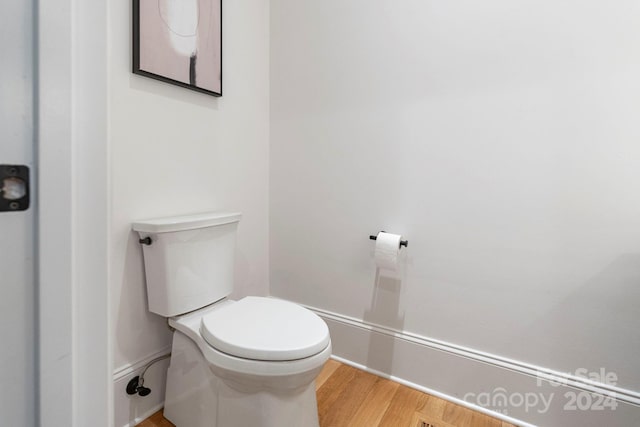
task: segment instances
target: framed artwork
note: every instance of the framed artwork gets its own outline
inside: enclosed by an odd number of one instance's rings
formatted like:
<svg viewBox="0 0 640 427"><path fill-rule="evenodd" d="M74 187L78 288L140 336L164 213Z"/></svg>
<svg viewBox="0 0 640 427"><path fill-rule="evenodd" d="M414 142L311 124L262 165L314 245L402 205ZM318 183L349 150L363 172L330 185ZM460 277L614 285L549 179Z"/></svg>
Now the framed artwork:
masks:
<svg viewBox="0 0 640 427"><path fill-rule="evenodd" d="M133 0L133 73L141 75L215 96L222 96L222 0Z"/></svg>

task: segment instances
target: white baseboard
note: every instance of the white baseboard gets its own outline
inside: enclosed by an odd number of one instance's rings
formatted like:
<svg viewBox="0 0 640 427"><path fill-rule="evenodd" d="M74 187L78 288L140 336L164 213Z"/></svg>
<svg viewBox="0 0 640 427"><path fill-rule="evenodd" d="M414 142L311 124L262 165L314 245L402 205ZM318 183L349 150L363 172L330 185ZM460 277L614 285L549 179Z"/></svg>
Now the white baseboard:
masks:
<svg viewBox="0 0 640 427"><path fill-rule="evenodd" d="M148 363L154 359L161 356L165 355L171 352L171 346L167 346L135 362L123 365L119 367L114 370L113 377L114 381L119 379L124 376L128 376L135 371L137 371L142 368Z"/></svg>
<svg viewBox="0 0 640 427"><path fill-rule="evenodd" d="M640 425L640 393L537 366L366 322L361 320L311 307L306 307L323 317L330 329L335 359L425 392L521 426L621 426ZM573 410L570 400L573 396L581 399ZM597 403L603 401L609 402L602 410ZM520 399L530 399L528 404ZM501 400L499 396L504 396L507 401Z"/></svg>
<svg viewBox="0 0 640 427"><path fill-rule="evenodd" d="M126 392L126 386L130 379L140 374L142 369L152 360L170 352L169 346L133 363L122 366L115 370L113 375L114 387L114 426L119 427L133 427L162 408L164 404L166 373L169 363L169 359L159 361L150 367L144 375L144 385L152 390L148 396L143 397L136 395L129 396Z"/></svg>

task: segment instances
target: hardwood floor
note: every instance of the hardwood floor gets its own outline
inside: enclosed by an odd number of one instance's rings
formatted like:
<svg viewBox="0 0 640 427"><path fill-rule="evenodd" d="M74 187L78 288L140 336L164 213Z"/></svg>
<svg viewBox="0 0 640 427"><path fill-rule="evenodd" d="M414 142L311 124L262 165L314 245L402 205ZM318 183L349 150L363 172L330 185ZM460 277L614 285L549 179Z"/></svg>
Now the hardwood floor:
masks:
<svg viewBox="0 0 640 427"><path fill-rule="evenodd" d="M155 413L149 418L148 418L141 423L136 426L138 427L176 427L172 423L165 419L162 414L162 410Z"/></svg>
<svg viewBox="0 0 640 427"><path fill-rule="evenodd" d="M316 381L320 427L515 427L513 425L388 380L329 359ZM165 419L160 411L138 425L138 427L175 427Z"/></svg>

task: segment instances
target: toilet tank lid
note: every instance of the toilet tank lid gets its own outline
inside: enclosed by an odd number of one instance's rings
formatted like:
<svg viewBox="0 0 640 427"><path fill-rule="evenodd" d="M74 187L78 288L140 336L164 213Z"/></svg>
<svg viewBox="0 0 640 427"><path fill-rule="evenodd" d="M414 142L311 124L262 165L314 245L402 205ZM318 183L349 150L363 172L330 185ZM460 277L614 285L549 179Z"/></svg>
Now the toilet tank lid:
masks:
<svg viewBox="0 0 640 427"><path fill-rule="evenodd" d="M206 212L196 214L168 217L137 221L132 224L132 229L137 232L154 233L158 233L173 232L196 229L222 225L240 221L241 213L235 212Z"/></svg>

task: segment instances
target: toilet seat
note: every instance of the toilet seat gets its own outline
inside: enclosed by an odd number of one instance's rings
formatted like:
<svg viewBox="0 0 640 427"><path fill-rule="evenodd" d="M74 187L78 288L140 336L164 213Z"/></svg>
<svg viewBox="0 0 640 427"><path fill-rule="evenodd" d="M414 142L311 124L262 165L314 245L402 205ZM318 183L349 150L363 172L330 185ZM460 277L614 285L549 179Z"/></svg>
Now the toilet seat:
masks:
<svg viewBox="0 0 640 427"><path fill-rule="evenodd" d="M201 340L200 342L196 342L204 357L208 362L212 370L221 377L227 379L229 375L234 376L238 374L249 377L277 377L284 378L311 372L320 368L330 357L332 350L331 344L315 355L306 358L286 361L272 361L254 360L241 358L222 353ZM280 386L288 389L289 383L285 380L281 380ZM313 376L317 376L317 371Z"/></svg>
<svg viewBox="0 0 640 427"><path fill-rule="evenodd" d="M190 338L199 348L205 358L209 362L212 369L218 372L233 372L262 377L278 377L294 375L312 371L322 366L331 354L332 348L330 338L327 330L327 342L325 347L311 356L300 359L276 361L250 359L234 356L218 350L206 341L202 333L202 320L216 312L240 303L245 299L238 301L224 300L199 310L180 316L174 317L169 319L170 326ZM274 301L282 301L268 298L264 298ZM298 307L306 312L306 308Z"/></svg>
<svg viewBox="0 0 640 427"><path fill-rule="evenodd" d="M278 299L259 297L246 297L235 303L226 305L201 317L200 332L207 343L220 352L244 359L266 361L284 361L302 359L319 353L326 348L330 341L327 325L314 313L296 304Z"/></svg>

